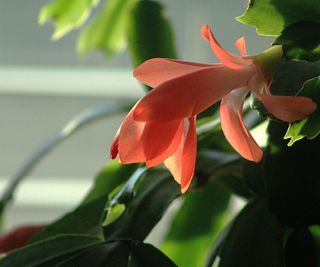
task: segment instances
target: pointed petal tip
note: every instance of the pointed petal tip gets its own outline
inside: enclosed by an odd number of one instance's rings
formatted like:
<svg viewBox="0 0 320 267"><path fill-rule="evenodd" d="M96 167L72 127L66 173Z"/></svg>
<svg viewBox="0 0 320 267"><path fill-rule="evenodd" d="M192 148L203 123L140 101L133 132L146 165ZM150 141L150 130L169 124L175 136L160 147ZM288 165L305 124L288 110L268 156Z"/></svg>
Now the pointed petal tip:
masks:
<svg viewBox="0 0 320 267"><path fill-rule="evenodd" d="M254 161L252 162L258 163L262 160L263 156L263 152L261 148L260 150L255 151L255 154L252 154L248 156L249 155L243 155L243 157L250 161Z"/></svg>
<svg viewBox="0 0 320 267"><path fill-rule="evenodd" d="M246 44L245 37L244 36L240 37L237 41L236 39L235 46L239 51L241 55L242 56L246 56L247 54L246 48Z"/></svg>
<svg viewBox="0 0 320 267"><path fill-rule="evenodd" d="M302 96L289 96L267 95L262 95L261 98L263 104L270 113L275 117L283 121L288 122L294 122L302 119L313 113L317 109L317 105L311 98Z"/></svg>
<svg viewBox="0 0 320 267"><path fill-rule="evenodd" d="M111 150L110 153L109 157L112 161L113 160L118 156L116 155L115 155Z"/></svg>
<svg viewBox="0 0 320 267"><path fill-rule="evenodd" d="M192 181L193 175L192 176L190 179L187 179L188 182L187 183L183 183L183 182L180 184L181 189L181 193L183 194L186 193L190 186ZM183 179L181 180L183 181Z"/></svg>
<svg viewBox="0 0 320 267"><path fill-rule="evenodd" d="M115 136L110 148L109 155L110 159L112 159L112 160L116 158L117 157L119 153L119 148L118 150L119 144L119 130L116 135L117 136Z"/></svg>
<svg viewBox="0 0 320 267"><path fill-rule="evenodd" d="M208 41L209 41L209 33L211 30L209 25L207 24L205 24L205 26L204 24L200 30L201 37Z"/></svg>
<svg viewBox="0 0 320 267"><path fill-rule="evenodd" d="M186 193L186 192L188 189L188 187L182 187L181 185L181 192L182 194Z"/></svg>
<svg viewBox="0 0 320 267"><path fill-rule="evenodd" d="M224 49L216 39L211 29L208 24L205 24L201 29L201 35L203 39L209 43L213 52L221 63L227 67L233 69L240 69L245 68L251 66L251 62L241 56L238 56L231 53ZM240 48L241 54L244 55L246 51L245 50L245 43L243 39L240 39L240 40L236 45L238 49L239 45L241 45Z"/></svg>
<svg viewBox="0 0 320 267"><path fill-rule="evenodd" d="M115 159L118 155L118 151L119 153L118 148L117 146L115 147L111 147L110 151L109 152L109 156L111 160Z"/></svg>

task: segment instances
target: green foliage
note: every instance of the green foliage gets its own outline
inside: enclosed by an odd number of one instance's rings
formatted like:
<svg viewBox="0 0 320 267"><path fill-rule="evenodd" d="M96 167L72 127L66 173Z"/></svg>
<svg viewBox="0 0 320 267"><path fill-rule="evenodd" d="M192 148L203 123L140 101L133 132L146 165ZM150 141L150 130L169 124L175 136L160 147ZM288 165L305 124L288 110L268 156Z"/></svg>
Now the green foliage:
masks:
<svg viewBox="0 0 320 267"><path fill-rule="evenodd" d="M107 54L111 55L121 50L126 46L127 42L127 35L129 19L133 7L134 7L138 0L108 0L105 6L102 11L94 21L90 25L85 28L78 39L77 48L80 53L88 52L94 50L101 50Z"/></svg>
<svg viewBox="0 0 320 267"><path fill-rule="evenodd" d="M105 243L101 243L94 246L91 246L71 256L67 257L58 263L58 267L72 267L70 266L85 267L89 266L92 267L105 267L103 266L128 267L130 248L127 243L123 242Z"/></svg>
<svg viewBox="0 0 320 267"><path fill-rule="evenodd" d="M255 199L246 206L237 217L233 223L231 228L222 246L219 256L220 258L219 267L257 267L268 267L272 266L277 267L284 267L284 262L282 245L284 232L283 228L269 211L266 199Z"/></svg>
<svg viewBox="0 0 320 267"><path fill-rule="evenodd" d="M81 204L76 209L69 213L68 213L61 218L47 226L45 230L37 235L33 241L33 242L46 239L60 234L73 233L84 233L97 235L101 235L101 226L103 219L103 215L106 204L108 200L108 195L117 187L125 182L130 177L137 167L137 165L121 165L115 162L110 162L98 175L96 178L95 184Z"/></svg>
<svg viewBox="0 0 320 267"><path fill-rule="evenodd" d="M309 228L310 231L313 237L315 243L316 253L316 266L319 267L320 265L320 229L319 225L317 225Z"/></svg>
<svg viewBox="0 0 320 267"><path fill-rule="evenodd" d="M98 0L67 0L69 1L61 0L54 0L53 2L44 6L41 10L39 16L39 23L42 24L52 19L55 23L55 30L52 39L58 39L62 37L67 33L73 29L82 26L89 16L91 9L97 4Z"/></svg>
<svg viewBox="0 0 320 267"><path fill-rule="evenodd" d="M249 4L248 8L244 14L237 18L239 22L250 25L255 26L258 34L263 35L276 36L280 35L281 31L287 26L296 22L303 21L319 21L320 15L320 0L309 1L301 0L251 0Z"/></svg>
<svg viewBox="0 0 320 267"><path fill-rule="evenodd" d="M290 139L288 144L289 146L293 145L296 141L300 140L305 137L309 139L314 139L320 132L320 108L319 110L320 102L320 76L315 78L311 79L304 83L299 95L304 96L310 97L318 106L317 110L306 118L298 122L292 123L290 124L286 133L284 137L286 139Z"/></svg>
<svg viewBox="0 0 320 267"><path fill-rule="evenodd" d="M135 181L135 185L131 186L129 181L125 187L110 202L108 210L117 204L124 204L126 208L122 215L108 224L104 226L103 230L106 240L111 240L117 238L127 238L135 240L143 240L149 233L161 218L168 207L171 203L180 193L180 187L173 181L169 172L163 170L151 169L142 174L143 176L141 180Z"/></svg>
<svg viewBox="0 0 320 267"><path fill-rule="evenodd" d="M134 65L135 67L148 59L157 57L176 58L176 54L172 29L168 19L165 14L165 9L160 3L153 1L145 1L143 0L138 3L132 11L130 18L128 37L129 47Z"/></svg>
<svg viewBox="0 0 320 267"><path fill-rule="evenodd" d="M318 76L320 75L320 62L313 62L313 63L297 61L291 61L281 60L274 70L273 78L271 88L272 93L276 95L298 95L311 97L317 104L319 104L317 88L319 87L319 80ZM317 123L318 109L306 119L290 124L287 132L284 138L291 139L288 144L290 145L306 136L309 138L314 138L318 133ZM267 111L262 104L254 100L252 107L258 110L261 116L268 116L272 117ZM306 127L303 125L308 122ZM304 128L303 132L300 131Z"/></svg>
<svg viewBox="0 0 320 267"><path fill-rule="evenodd" d="M28 246L23 249L14 252L4 258L0 260L0 267L19 267L23 266L25 267L52 266L56 266L49 263L54 260L62 258L78 252L93 245L95 245L101 242L101 239L92 236L82 235L61 235L42 241L36 243Z"/></svg>
<svg viewBox="0 0 320 267"><path fill-rule="evenodd" d="M167 267L177 267L174 263L157 249L151 245L139 242L121 241L117 241L110 243L106 242L90 247L58 264L59 267L68 267L72 266L85 267L89 266L96 267L114 266L115 267L143 267L147 266L160 267L166 266Z"/></svg>
<svg viewBox="0 0 320 267"><path fill-rule="evenodd" d="M290 25L283 30L281 34L276 40L274 44L282 45L283 47L285 57L290 60L302 60L311 61L311 62L320 60L320 34L319 36L320 28L320 23L315 22L303 21Z"/></svg>
<svg viewBox="0 0 320 267"><path fill-rule="evenodd" d="M278 95L296 95L300 92L303 85L306 81L316 77L320 75L320 62L309 63L307 62L290 61L282 60L277 66L274 71L271 89L272 93Z"/></svg>
<svg viewBox="0 0 320 267"><path fill-rule="evenodd" d="M320 181L314 167L318 165L320 158L319 150L320 144L320 139L316 138L312 140L302 140L296 143L294 146L288 147L283 137L288 124L274 121L269 124L268 132L270 136L268 148L263 166L265 175L265 182L267 189L266 193L268 197L269 206L271 210L282 224L292 227L307 227L311 225L320 223L320 217L318 212L320 200Z"/></svg>
<svg viewBox="0 0 320 267"><path fill-rule="evenodd" d="M178 211L169 229L170 229L162 245L162 250L180 266L187 267L203 266L207 259L210 246L212 245L217 235L224 225L226 216L226 211L229 201L230 194L215 182L210 182L203 188L186 194L181 207Z"/></svg>
<svg viewBox="0 0 320 267"><path fill-rule="evenodd" d="M228 152L224 152L216 150L201 149L198 154L197 167L197 177L195 187L199 187L206 186L206 184L209 180L213 180L225 189L241 197L248 198L252 196L252 193L246 185L244 180L245 160L241 159L238 154Z"/></svg>
<svg viewBox="0 0 320 267"><path fill-rule="evenodd" d="M69 267L73 266L84 267L90 266L95 267L113 266L114 267L143 267L147 266L162 267L177 267L174 263L160 251L151 245L137 241L123 240L115 240L110 242L106 242L96 237L84 235L60 235L28 246L21 250L17 250L1 260L0 261L0 266L4 267L8 266L13 267L19 267L23 266L28 267Z"/></svg>
<svg viewBox="0 0 320 267"><path fill-rule="evenodd" d="M107 166L98 176L92 189L77 208L50 225L34 239L32 243L0 260L0 266L58 266L66 267L70 266L175 267L174 261L181 267L213 266L224 267L275 267L316 266L316 253L314 249L320 242L319 234L313 230L308 230L309 225L320 224L320 183L315 167L320 162L319 153L320 109L306 118L290 125L284 138L290 138L289 145L304 137L311 140L304 139L289 148L283 138L287 124L271 119L268 128L269 137L263 160L260 164L251 163L239 157L225 140L220 125L215 122L208 127L209 115L216 114L217 104L197 121L198 149L196 171L190 191L181 197L182 203L175 216L162 245L162 249L172 260L157 249L143 241L160 220L173 200L180 196L180 188L173 180L169 172L160 168L144 169L134 165L120 165L114 162ZM256 27L258 33L264 35L279 36L274 44L282 44L285 58L275 66L276 61L267 53L260 54L256 59L264 59L265 65L272 76L272 93L278 95L298 95L310 97L320 106L320 61L319 33L320 0L251 0L248 10L237 20ZM176 58L173 32L163 6L156 1L136 0L109 0L93 22L82 32L78 44L78 50L83 53L99 49L110 55L120 51L128 43L134 66L154 57ZM56 0L41 11L40 23L52 19L57 23L53 38L58 38L84 23L96 1L92 0ZM246 198L249 202L227 227L226 224L231 193ZM253 106L264 116L271 117L260 103L254 102ZM253 118L250 126L260 124L265 118ZM274 49L276 56L281 49ZM251 118L252 113L247 113L247 118Z"/></svg>
<svg viewBox="0 0 320 267"><path fill-rule="evenodd" d="M115 161L110 161L100 172L95 179L95 182L91 189L83 200L82 204L88 203L95 199L100 197L102 195L106 195L111 193L114 189L128 180L131 175L135 172L139 165L138 164L122 165Z"/></svg>
<svg viewBox="0 0 320 267"><path fill-rule="evenodd" d="M144 267L148 266L157 267L176 267L178 266L174 263L160 251L151 245L138 242L133 247L130 261L131 260L129 267Z"/></svg>
<svg viewBox="0 0 320 267"><path fill-rule="evenodd" d="M292 231L287 239L285 249L286 267L299 267L301 266L316 267L317 265L315 241L310 231L306 228L297 228Z"/></svg>

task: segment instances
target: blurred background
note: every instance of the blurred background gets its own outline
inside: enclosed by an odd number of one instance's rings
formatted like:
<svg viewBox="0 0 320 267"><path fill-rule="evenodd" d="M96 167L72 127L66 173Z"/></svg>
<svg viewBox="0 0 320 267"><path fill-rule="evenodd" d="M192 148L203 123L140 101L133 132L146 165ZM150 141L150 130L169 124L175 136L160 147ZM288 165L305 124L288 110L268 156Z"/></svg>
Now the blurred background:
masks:
<svg viewBox="0 0 320 267"><path fill-rule="evenodd" d="M56 42L50 40L53 29L52 25L38 26L38 15L41 7L50 1L29 1L11 0L0 2L0 111L1 130L0 147L0 189L2 193L5 185L37 147L44 142L71 119L85 109L116 102L135 101L144 94L143 89L132 76L132 65L127 50L111 58L107 58L104 54L97 52L82 56L78 55L75 48L78 32L74 31ZM30 222L45 222L57 218L77 204L90 186L95 175L108 160L110 143L125 113L97 121L78 132L72 137L54 149L37 167L21 185L5 219L5 228ZM167 14L173 24L179 58L185 60L201 62L217 62L208 46L199 36L199 31L202 25L209 24L223 47L235 53L234 41L243 35L247 38L247 49L250 54L256 54L267 48L273 39L256 36L255 29L238 23L234 18L242 14L246 7L246 0L204 0L200 1L190 0L179 1L161 0L167 8Z"/></svg>

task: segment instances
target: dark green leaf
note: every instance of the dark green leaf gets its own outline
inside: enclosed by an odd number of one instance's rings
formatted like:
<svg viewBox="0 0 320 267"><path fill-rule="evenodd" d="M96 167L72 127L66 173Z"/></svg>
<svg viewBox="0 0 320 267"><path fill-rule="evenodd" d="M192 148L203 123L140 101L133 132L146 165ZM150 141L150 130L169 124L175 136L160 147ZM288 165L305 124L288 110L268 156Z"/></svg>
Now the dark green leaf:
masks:
<svg viewBox="0 0 320 267"><path fill-rule="evenodd" d="M320 60L320 23L313 22L309 21L303 21L290 25L283 30L281 34L276 40L274 44L282 45L283 47L285 57L290 60L302 60L311 61L311 62Z"/></svg>
<svg viewBox="0 0 320 267"><path fill-rule="evenodd" d="M284 267L283 250L282 246L283 240L283 229L270 212L267 206L267 201L264 199L256 199L247 205L240 213L235 220L220 253L220 260L219 267L271 267Z"/></svg>
<svg viewBox="0 0 320 267"><path fill-rule="evenodd" d="M309 20L310 21L320 21L320 0L307 0L309 1L301 0L250 0L248 8L243 15L237 18L242 23L251 25L256 27L257 32L261 35L278 36L285 27L291 24L296 22Z"/></svg>
<svg viewBox="0 0 320 267"><path fill-rule="evenodd" d="M316 138L312 140L302 140L296 143L294 146L288 147L285 140L282 139L288 124L274 121L269 124L268 131L270 135L269 146L265 154L265 160L263 166L265 174L268 198L270 210L275 214L281 223L294 227L306 227L320 222L320 215L318 211L320 207L320 180L317 174L317 167L320 161L319 146L320 148L320 139Z"/></svg>
<svg viewBox="0 0 320 267"><path fill-rule="evenodd" d="M107 240L111 240L117 238L128 238L136 240L143 240L153 228L161 218L170 204L180 193L180 189L178 185L167 171L154 169L148 169L139 181L134 184L133 188L123 191L125 198L118 195L109 202L111 207L118 203L125 204L126 208L122 215L104 227L104 235Z"/></svg>
<svg viewBox="0 0 320 267"><path fill-rule="evenodd" d="M245 184L243 177L243 173L245 164L245 160L241 159L238 154L225 152L202 149L202 150L198 152L197 161L196 177L195 181L196 181L195 187L200 187L206 184L209 179L215 181L223 187L233 193L246 198L248 198L253 195Z"/></svg>
<svg viewBox="0 0 320 267"><path fill-rule="evenodd" d="M126 47L127 41L127 35L129 19L132 9L138 0L108 0L102 12L98 16L95 21L83 30L78 41L77 47L79 52L84 53L94 50L98 49L104 51L106 54L111 55Z"/></svg>
<svg viewBox="0 0 320 267"><path fill-rule="evenodd" d="M286 267L302 267L300 266L316 267L316 261L317 263L316 254L315 241L309 230L305 228L299 228L293 230L290 234L287 240L285 249Z"/></svg>
<svg viewBox="0 0 320 267"><path fill-rule="evenodd" d="M274 72L271 90L273 94L280 95L297 95L306 81L320 75L320 62L310 63L304 62L300 62L286 61L282 60L277 66Z"/></svg>
<svg viewBox="0 0 320 267"><path fill-rule="evenodd" d="M309 229L314 239L316 248L316 266L319 267L320 267L320 229L319 225L316 225L309 228Z"/></svg>
<svg viewBox="0 0 320 267"><path fill-rule="evenodd" d="M254 196L253 192L257 195L261 195L265 194L266 190L265 183L265 173L263 167L263 162L257 163L249 161L245 161L244 163L243 172L243 179L246 186L248 188L247 191L251 192L251 196Z"/></svg>
<svg viewBox="0 0 320 267"><path fill-rule="evenodd" d="M42 24L52 19L55 23L55 30L52 38L57 40L73 29L81 26L87 19L90 13L91 8L97 4L97 0L67 0L69 1L61 0L54 0L53 2L44 6L41 10L39 16L39 23Z"/></svg>
<svg viewBox="0 0 320 267"><path fill-rule="evenodd" d="M130 267L145 267L149 266L156 267L177 267L177 265L172 261L164 254L152 245L139 242L137 242L132 246L131 250Z"/></svg>
<svg viewBox="0 0 320 267"><path fill-rule="evenodd" d="M320 103L320 76L315 78L314 78L305 82L299 94L301 96L306 96L311 98L318 106L317 110L306 118L300 121L290 124L286 133L284 137L286 139L290 139L288 144L289 146L293 145L296 141L300 140L305 137L309 139L314 139L320 132L320 107L319 109Z"/></svg>
<svg viewBox="0 0 320 267"><path fill-rule="evenodd" d="M73 211L65 215L61 218L49 225L47 227L45 231L40 233L35 237L34 241L42 240L52 236L64 233L80 233L101 234L101 225L104 218L104 210L108 200L108 196L116 187L120 185L128 179L138 166L136 165L121 165L116 162L111 162L97 176L95 184L81 204Z"/></svg>
<svg viewBox="0 0 320 267"><path fill-rule="evenodd" d="M135 67L148 59L157 57L172 58L176 58L176 54L172 30L170 23L165 13L165 9L160 3L152 1L140 1L133 10L130 17L128 41L129 41L129 47L134 65Z"/></svg>
<svg viewBox="0 0 320 267"><path fill-rule="evenodd" d="M148 266L157 267L177 267L173 262L157 249L151 245L140 242L127 240L113 240L115 241L101 243L97 245L89 247L61 262L56 267L69 267L73 266L82 267L103 267L107 266L114 267L144 267Z"/></svg>
<svg viewBox="0 0 320 267"><path fill-rule="evenodd" d="M113 243L102 243L98 245L90 247L71 257L61 262L55 267L70 267L74 266L81 267L103 267L107 266L118 267L128 267L130 249L129 245L125 242L115 242Z"/></svg>
<svg viewBox="0 0 320 267"><path fill-rule="evenodd" d="M210 247L216 238L219 231L220 231L224 224L226 216L226 211L229 201L230 194L223 189L220 185L215 182L211 181L201 190L190 191L185 196L184 202L175 217L169 229L170 229L162 245L162 249L165 253L167 255L180 266L187 267L192 267L203 266L207 258Z"/></svg>
<svg viewBox="0 0 320 267"><path fill-rule="evenodd" d="M84 249L95 245L102 242L102 240L96 237L85 235L61 235L42 241L29 245L19 250L17 250L0 260L0 267L30 267L45 266L49 266L49 262L57 258L70 255L70 253L76 253Z"/></svg>

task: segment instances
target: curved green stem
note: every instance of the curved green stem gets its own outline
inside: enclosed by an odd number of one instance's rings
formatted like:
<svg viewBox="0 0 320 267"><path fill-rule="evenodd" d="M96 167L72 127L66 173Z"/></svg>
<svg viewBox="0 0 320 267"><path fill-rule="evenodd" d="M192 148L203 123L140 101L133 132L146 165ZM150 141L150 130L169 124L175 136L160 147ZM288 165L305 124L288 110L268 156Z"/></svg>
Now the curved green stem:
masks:
<svg viewBox="0 0 320 267"><path fill-rule="evenodd" d="M70 121L62 128L52 136L34 152L31 156L18 171L10 180L0 200L0 213L2 213L6 206L12 199L15 191L17 187L20 183L35 167L41 160L59 144L70 137L81 128L88 125L88 124L109 116L126 111L131 107L131 104L120 104L119 102L115 102L110 104L92 108L86 110L82 112L75 117Z"/></svg>

